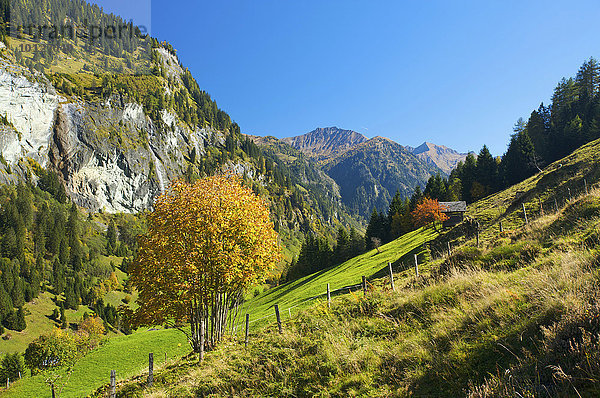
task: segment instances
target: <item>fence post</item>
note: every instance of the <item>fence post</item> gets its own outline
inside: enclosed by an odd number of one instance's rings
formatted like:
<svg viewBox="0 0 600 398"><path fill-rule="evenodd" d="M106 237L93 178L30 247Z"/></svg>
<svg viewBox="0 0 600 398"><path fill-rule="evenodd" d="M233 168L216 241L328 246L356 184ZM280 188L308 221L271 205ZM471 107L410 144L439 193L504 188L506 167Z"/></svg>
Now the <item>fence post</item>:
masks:
<svg viewBox="0 0 600 398"><path fill-rule="evenodd" d="M451 255L451 248L449 240L447 243L447 252L449 258Z"/></svg>
<svg viewBox="0 0 600 398"><path fill-rule="evenodd" d="M584 182L586 195L590 194L589 193L588 190L587 181L584 177Z"/></svg>
<svg viewBox="0 0 600 398"><path fill-rule="evenodd" d="M500 231L501 233L504 232L503 227L502 221L500 221L499 224Z"/></svg>
<svg viewBox="0 0 600 398"><path fill-rule="evenodd" d="M568 188L567 187L569 196L569 201L572 201L572 197L571 190L572 189Z"/></svg>
<svg viewBox="0 0 600 398"><path fill-rule="evenodd" d="M393 277L392 263L390 262L388 262L388 270L389 272L390 284L393 292L394 290L395 292L394 276Z"/></svg>
<svg viewBox="0 0 600 398"><path fill-rule="evenodd" d="M327 283L327 296L328 308L331 308L331 298L330 285L331 284Z"/></svg>
<svg viewBox="0 0 600 398"><path fill-rule="evenodd" d="M245 347L247 347L249 340L249 322L250 314L248 313L246 314L245 329Z"/></svg>
<svg viewBox="0 0 600 398"><path fill-rule="evenodd" d="M274 307L277 320L279 332L281 334L283 333L281 320L280 315L279 308L277 304L275 304Z"/></svg>
<svg viewBox="0 0 600 398"><path fill-rule="evenodd" d="M291 307L288 308L289 317L291 320L292 315L291 317Z"/></svg>
<svg viewBox="0 0 600 398"><path fill-rule="evenodd" d="M415 271L415 273L416 277L420 277L419 276L418 259L417 254L414 254Z"/></svg>
<svg viewBox="0 0 600 398"><path fill-rule="evenodd" d="M115 370L111 370L110 381L110 398L116 398L116 372ZM53 398L54 396L54 385L52 385L52 386Z"/></svg>
<svg viewBox="0 0 600 398"><path fill-rule="evenodd" d="M524 216L525 224L528 224L528 220L526 211L525 206L524 202L523 204L522 202L522 207Z"/></svg>
<svg viewBox="0 0 600 398"><path fill-rule="evenodd" d="M148 378L147 383L148 387L152 387L153 383L153 363L154 365L153 352L149 353L149 362L148 369L149 373L148 374Z"/></svg>
<svg viewBox="0 0 600 398"><path fill-rule="evenodd" d="M199 346L200 344L199 350L200 348L199 357L199 362L202 362L204 358L205 340L205 321L203 316L202 318L201 316L199 328L200 327L200 336Z"/></svg>
<svg viewBox="0 0 600 398"><path fill-rule="evenodd" d="M362 285L363 293L366 297L367 293L367 289L366 276L362 276Z"/></svg>

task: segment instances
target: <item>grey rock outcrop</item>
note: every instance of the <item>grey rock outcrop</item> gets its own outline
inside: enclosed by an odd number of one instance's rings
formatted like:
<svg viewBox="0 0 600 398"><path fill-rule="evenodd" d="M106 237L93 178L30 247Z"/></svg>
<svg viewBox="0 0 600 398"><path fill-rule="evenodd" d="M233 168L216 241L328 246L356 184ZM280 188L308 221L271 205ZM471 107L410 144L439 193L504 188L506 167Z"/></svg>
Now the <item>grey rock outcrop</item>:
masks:
<svg viewBox="0 0 600 398"><path fill-rule="evenodd" d="M92 211L103 210L109 212L135 212L150 208L155 197L165 189L171 179L182 175L185 170L185 159L194 148L198 155L204 152L206 143L223 142L224 137L218 132L207 129L191 130L173 114L163 110L158 121L154 121L146 115L141 104L128 102L119 95L114 95L104 102L90 102L74 97L69 99L59 96L53 86L44 76L34 74L23 68L0 60L0 113L8 120L8 124L0 125L0 149L2 156L0 168L0 180L7 182L23 178L28 172L28 165L33 160L42 166L56 170L64 181L67 192L77 204ZM171 71L176 74L178 65L174 65Z"/></svg>

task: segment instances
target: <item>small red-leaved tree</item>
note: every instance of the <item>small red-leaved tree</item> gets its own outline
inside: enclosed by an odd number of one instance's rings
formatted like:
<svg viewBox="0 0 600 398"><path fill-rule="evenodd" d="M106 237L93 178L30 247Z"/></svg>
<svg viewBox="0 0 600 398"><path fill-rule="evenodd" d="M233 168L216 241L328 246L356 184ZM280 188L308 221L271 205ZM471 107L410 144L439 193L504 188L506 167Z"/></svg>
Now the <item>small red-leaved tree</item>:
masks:
<svg viewBox="0 0 600 398"><path fill-rule="evenodd" d="M420 227L432 224L434 229L437 231L436 222L442 222L448 219L448 216L442 211L447 209L439 203L438 200L425 197L416 207L414 211L411 213L415 227Z"/></svg>

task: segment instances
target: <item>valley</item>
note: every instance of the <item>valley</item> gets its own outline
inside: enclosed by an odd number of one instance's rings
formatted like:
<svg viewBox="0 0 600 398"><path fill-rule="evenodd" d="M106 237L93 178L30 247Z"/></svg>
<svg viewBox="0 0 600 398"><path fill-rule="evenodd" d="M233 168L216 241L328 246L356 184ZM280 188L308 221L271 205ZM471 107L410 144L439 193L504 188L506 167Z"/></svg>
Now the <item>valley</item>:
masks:
<svg viewBox="0 0 600 398"><path fill-rule="evenodd" d="M440 99L439 70L425 77L422 63L401 78L401 86L366 84L360 77L378 78L381 72L358 73L372 63L350 51L339 65L298 58L298 67L279 68L287 59L266 53L285 51L288 31L266 37L283 41L257 49L251 61L228 47L254 32L245 25L221 25L218 32L204 28L214 21L204 17L190 56L164 39L142 33L131 21L98 4L79 0L0 0L0 394L9 397L414 397L593 397L600 394L600 303L598 294L600 249L600 63L590 56L570 78L558 78L549 102L542 103L507 130L500 156L492 118L503 109L493 109L486 131L476 129L486 107L469 109L469 122L459 123L441 108L458 109L474 89L488 86L469 81L470 86ZM243 74L264 57L272 66L272 79L246 100L253 79ZM89 20L103 28L126 25L130 34L119 38L85 34ZM75 26L72 35L51 35L27 26ZM281 114L279 106L298 94L294 116ZM290 79L267 102L264 95L282 76ZM347 71L353 71L342 89L329 90ZM324 38L341 34L328 20L327 29ZM214 65L231 74L225 86ZM227 52L215 44L221 36L228 36ZM391 98L409 96L403 106L391 105ZM409 89L416 83L425 87L417 95ZM313 110L312 102L328 104L326 109ZM346 35L369 35L354 27ZM219 104L206 90L218 92Z"/></svg>

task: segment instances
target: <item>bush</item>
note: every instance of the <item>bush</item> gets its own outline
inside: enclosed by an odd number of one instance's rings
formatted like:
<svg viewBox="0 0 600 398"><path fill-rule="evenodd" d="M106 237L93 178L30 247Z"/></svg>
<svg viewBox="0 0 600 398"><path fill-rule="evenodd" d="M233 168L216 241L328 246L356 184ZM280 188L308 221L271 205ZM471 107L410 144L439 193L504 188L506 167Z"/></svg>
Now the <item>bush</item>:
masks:
<svg viewBox="0 0 600 398"><path fill-rule="evenodd" d="M55 367L66 366L74 363L77 353L77 348L74 336L70 332L59 329L54 329L50 334L41 336L31 342L25 352L24 358L26 365L31 369L32 375L44 369Z"/></svg>

